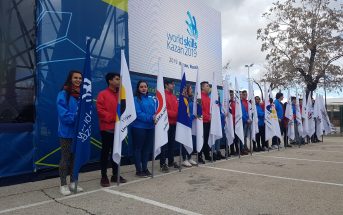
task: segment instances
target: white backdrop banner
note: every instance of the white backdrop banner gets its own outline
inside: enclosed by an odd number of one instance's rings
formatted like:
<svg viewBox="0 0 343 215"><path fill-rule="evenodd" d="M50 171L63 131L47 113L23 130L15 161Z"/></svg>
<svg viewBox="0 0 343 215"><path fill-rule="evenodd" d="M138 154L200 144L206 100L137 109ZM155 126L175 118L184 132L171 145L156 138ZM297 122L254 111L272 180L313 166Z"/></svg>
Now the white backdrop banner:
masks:
<svg viewBox="0 0 343 215"><path fill-rule="evenodd" d="M190 81L196 81L196 72L199 67L200 74L200 80L211 80L213 72L217 72L219 81L221 79L222 62L221 39L221 13L208 6L201 0L193 0L189 1L179 0L129 0L129 52L130 70L135 72L153 75L157 75L157 64L159 56L161 58L160 67L163 71L165 76L177 79L181 79L180 68L180 63L186 64L187 78Z"/></svg>

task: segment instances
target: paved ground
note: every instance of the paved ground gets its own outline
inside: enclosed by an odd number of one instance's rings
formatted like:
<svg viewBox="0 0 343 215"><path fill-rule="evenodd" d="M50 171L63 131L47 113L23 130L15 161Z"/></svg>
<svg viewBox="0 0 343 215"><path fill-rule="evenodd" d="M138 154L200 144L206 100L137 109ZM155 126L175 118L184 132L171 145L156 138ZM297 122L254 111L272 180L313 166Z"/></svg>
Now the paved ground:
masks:
<svg viewBox="0 0 343 215"><path fill-rule="evenodd" d="M310 144L300 148L284 149L244 156L240 159L236 158L185 169L180 172L176 170L167 174L162 174L156 169L156 178L141 179L134 176L134 169L131 165L123 167L122 171L129 183L104 189L99 186L100 175L99 171L80 174L80 185L84 188L85 192L67 197L59 195L58 178L37 182L4 187L0 188L0 214L152 214L265 214L343 214L343 137L325 137L324 143Z"/></svg>

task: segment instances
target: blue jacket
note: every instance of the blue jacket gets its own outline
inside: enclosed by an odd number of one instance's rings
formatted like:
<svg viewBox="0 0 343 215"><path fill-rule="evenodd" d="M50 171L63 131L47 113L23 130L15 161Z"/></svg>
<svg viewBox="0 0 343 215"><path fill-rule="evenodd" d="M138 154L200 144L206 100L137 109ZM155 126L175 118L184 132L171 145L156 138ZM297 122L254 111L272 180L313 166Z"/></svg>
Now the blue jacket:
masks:
<svg viewBox="0 0 343 215"><path fill-rule="evenodd" d="M155 100L151 97L147 95L141 95L141 100L140 100L136 97L134 97L134 100L137 117L135 121L132 123L132 127L139 128L149 129L153 129L154 127L153 115L154 115L156 111L156 107Z"/></svg>
<svg viewBox="0 0 343 215"><path fill-rule="evenodd" d="M72 96L70 96L68 104L67 97L67 93L64 89L58 93L56 104L57 104L58 118L58 136L64 138L74 138L75 134L75 124L77 113L78 105L78 101Z"/></svg>
<svg viewBox="0 0 343 215"><path fill-rule="evenodd" d="M243 124L244 126L247 122L249 118L249 117L248 113L243 104L241 100L242 117Z"/></svg>
<svg viewBox="0 0 343 215"><path fill-rule="evenodd" d="M294 104L292 104L292 110L294 117L296 114L296 105Z"/></svg>
<svg viewBox="0 0 343 215"><path fill-rule="evenodd" d="M264 122L265 113L261 106L259 105L261 104L256 104L256 108L258 117L258 126L264 126L265 123Z"/></svg>
<svg viewBox="0 0 343 215"><path fill-rule="evenodd" d="M274 104L275 104L275 108L277 113L278 119L281 120L283 119L283 114L284 116L283 111L283 107L281 103L278 99L275 99Z"/></svg>

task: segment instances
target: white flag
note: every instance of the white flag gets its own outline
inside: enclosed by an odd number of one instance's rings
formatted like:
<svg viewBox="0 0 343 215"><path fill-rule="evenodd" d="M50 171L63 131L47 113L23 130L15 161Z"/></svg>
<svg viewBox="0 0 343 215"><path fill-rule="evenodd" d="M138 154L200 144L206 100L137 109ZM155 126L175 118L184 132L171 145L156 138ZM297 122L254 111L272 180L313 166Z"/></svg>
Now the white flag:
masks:
<svg viewBox="0 0 343 215"><path fill-rule="evenodd" d="M167 110L166 105L165 93L163 83L163 79L162 70L161 72L159 67L158 70L157 85L156 92L157 106L155 122L154 151L154 158L156 158L161 152L161 147L164 145L168 142L168 132L169 126Z"/></svg>
<svg viewBox="0 0 343 215"><path fill-rule="evenodd" d="M332 131L331 125L325 106L325 104L323 96L320 96L320 104L321 108L320 108L322 115L323 125L324 131L326 135L331 133Z"/></svg>
<svg viewBox="0 0 343 215"><path fill-rule="evenodd" d="M303 129L302 118L300 110L299 97L297 91L296 92L296 118L295 122L297 126L299 136L302 137L303 135Z"/></svg>
<svg viewBox="0 0 343 215"><path fill-rule="evenodd" d="M234 137L234 132L233 121L232 112L230 104L230 95L231 85L229 88L228 80L226 79L224 80L223 89L223 108L225 116L225 125L224 129L227 141L227 144L230 145L233 143Z"/></svg>
<svg viewBox="0 0 343 215"><path fill-rule="evenodd" d="M197 116L193 119L192 126L192 134L196 136L196 142L197 152L200 152L203 146L203 120L201 98L201 93L200 78L199 71L197 71L197 80L195 88L194 98L193 105L193 115Z"/></svg>
<svg viewBox="0 0 343 215"><path fill-rule="evenodd" d="M252 135L251 139L254 141L256 141L256 134L260 133L259 132L258 123L258 117L257 112L254 95L253 85L251 81L249 81L249 117L252 121L251 125L251 135Z"/></svg>
<svg viewBox="0 0 343 215"><path fill-rule="evenodd" d="M212 88L211 92L210 109L211 117L210 132L209 140L208 142L211 149L212 146L216 140L222 138L222 133L221 116L219 104L219 97L217 87L217 83L216 72L214 72L213 75Z"/></svg>
<svg viewBox="0 0 343 215"><path fill-rule="evenodd" d="M313 114L313 108L311 96L311 92L310 92L307 99L307 105L308 121L308 132L307 134L310 138L315 132L315 122Z"/></svg>
<svg viewBox="0 0 343 215"><path fill-rule="evenodd" d="M316 132L317 138L318 138L323 135L323 129L324 131L322 119L321 107L320 103L319 94L316 94L316 98L314 106L314 111L313 115L315 119L316 126Z"/></svg>
<svg viewBox="0 0 343 215"><path fill-rule="evenodd" d="M116 115L115 130L114 134L113 153L112 157L114 162L119 164L121 159L122 141L126 138L127 134L127 128L136 118L136 113L133 96L131 83L130 76L125 56L123 49L121 52L121 67L120 78L121 76L118 103Z"/></svg>
<svg viewBox="0 0 343 215"><path fill-rule="evenodd" d="M285 112L285 116L288 120L287 129L287 135L289 139L294 140L295 138L294 122L293 111L291 98L290 94L290 90L288 88L288 99Z"/></svg>
<svg viewBox="0 0 343 215"><path fill-rule="evenodd" d="M308 116L307 103L306 92L307 91L303 90L303 96L302 111L303 127L303 132L302 137L305 138L308 134L309 133L308 130L309 129L308 124Z"/></svg>
<svg viewBox="0 0 343 215"><path fill-rule="evenodd" d="M244 135L243 126L241 101L239 87L236 77L235 80L235 117L235 133L240 140L244 143Z"/></svg>

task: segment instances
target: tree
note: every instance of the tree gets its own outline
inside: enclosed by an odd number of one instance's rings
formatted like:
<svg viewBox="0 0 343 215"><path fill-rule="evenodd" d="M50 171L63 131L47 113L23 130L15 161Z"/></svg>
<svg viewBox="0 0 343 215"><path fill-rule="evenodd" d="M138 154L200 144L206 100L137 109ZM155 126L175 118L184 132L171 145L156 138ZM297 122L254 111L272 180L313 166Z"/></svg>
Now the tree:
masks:
<svg viewBox="0 0 343 215"><path fill-rule="evenodd" d="M261 16L265 18L269 21L265 28L258 29L256 37L262 41L261 51L267 52L266 59L268 63L268 70L264 80L282 87L305 85L308 91L313 91L324 82L324 76L327 85L331 89L338 89L341 85L343 81L343 68L337 62L341 57L343 60L343 39L342 35L343 29L343 4L336 0L286 0L281 3L276 1L269 10Z"/></svg>

